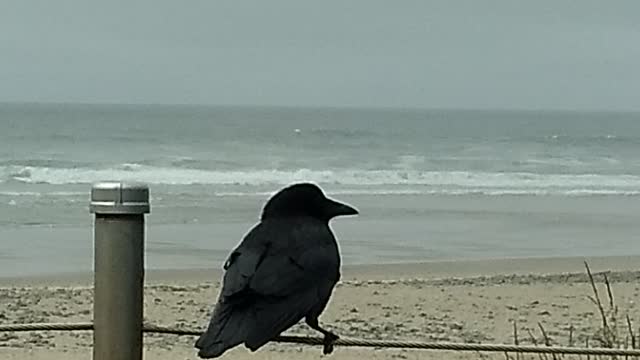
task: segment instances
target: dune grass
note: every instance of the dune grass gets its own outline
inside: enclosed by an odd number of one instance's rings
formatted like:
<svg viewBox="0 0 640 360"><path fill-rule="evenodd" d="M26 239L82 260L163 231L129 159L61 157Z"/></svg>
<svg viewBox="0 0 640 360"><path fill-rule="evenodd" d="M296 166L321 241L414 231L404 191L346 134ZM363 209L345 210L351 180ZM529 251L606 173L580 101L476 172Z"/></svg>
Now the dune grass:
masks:
<svg viewBox="0 0 640 360"><path fill-rule="evenodd" d="M538 322L534 330L527 328L528 339L533 345L548 346L589 347L628 349L638 349L640 342L640 329L634 333L632 318L627 314L622 317L615 302L612 287L606 272L601 274L606 291L606 300L601 297L594 275L586 261L584 263L586 271L593 294L587 297L595 306L600 317L600 326L594 329L592 333L585 334L585 341L582 345L575 342L577 337L573 326L569 324L568 335L568 341L564 344L558 343L551 338L542 323ZM638 360L639 357L573 355L551 354L544 354L530 355L505 353L505 359L510 360L526 360L530 359L549 360L575 359L598 360L618 360L623 358L627 360ZM513 336L514 344L518 345L522 342L518 330L518 324L514 319L513 324ZM534 333L539 330L539 337Z"/></svg>

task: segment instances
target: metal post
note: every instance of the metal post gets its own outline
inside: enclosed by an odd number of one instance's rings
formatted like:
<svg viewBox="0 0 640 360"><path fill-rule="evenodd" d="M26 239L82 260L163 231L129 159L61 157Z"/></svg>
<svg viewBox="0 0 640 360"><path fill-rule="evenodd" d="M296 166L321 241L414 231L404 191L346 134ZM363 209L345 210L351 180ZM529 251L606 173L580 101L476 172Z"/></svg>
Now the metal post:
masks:
<svg viewBox="0 0 640 360"><path fill-rule="evenodd" d="M95 213L94 236L94 307L93 360L142 360L143 287L144 277L144 214L150 212L149 191L147 185L115 183L97 183L92 187L90 212Z"/></svg>

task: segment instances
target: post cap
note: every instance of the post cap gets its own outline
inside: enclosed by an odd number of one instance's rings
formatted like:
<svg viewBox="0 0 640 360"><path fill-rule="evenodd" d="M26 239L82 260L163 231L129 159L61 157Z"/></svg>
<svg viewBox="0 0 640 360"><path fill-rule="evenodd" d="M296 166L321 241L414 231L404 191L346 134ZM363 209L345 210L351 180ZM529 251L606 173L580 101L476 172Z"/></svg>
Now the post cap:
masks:
<svg viewBox="0 0 640 360"><path fill-rule="evenodd" d="M110 182L95 183L92 187L91 194L90 213L105 214L142 214L150 212L149 193L148 185L132 183Z"/></svg>

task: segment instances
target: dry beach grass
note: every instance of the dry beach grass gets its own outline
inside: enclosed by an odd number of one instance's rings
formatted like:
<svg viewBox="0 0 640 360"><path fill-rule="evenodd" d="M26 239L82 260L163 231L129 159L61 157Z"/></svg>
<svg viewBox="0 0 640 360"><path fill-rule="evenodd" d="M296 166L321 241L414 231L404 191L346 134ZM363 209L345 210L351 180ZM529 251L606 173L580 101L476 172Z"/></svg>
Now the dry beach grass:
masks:
<svg viewBox="0 0 640 360"><path fill-rule="evenodd" d="M356 267L348 269L321 321L344 337L378 339L487 343L573 345L637 347L637 340L640 311L636 304L640 291L640 272L622 265L613 258L605 261L594 261L592 282L580 261L575 259L567 265L560 260L522 260L522 267L539 265L536 271L511 271L499 262L478 264L478 268L486 267L484 274L460 273L463 263L447 272L445 267L436 277L422 265ZM23 283L15 286L4 280L0 289L0 323L60 322L91 322L92 290L87 284ZM167 271L145 286L145 318L152 323L181 328L198 329L205 325L218 290L216 281L205 281L197 277L171 277ZM88 359L91 353L91 332L46 332L0 333L0 359ZM339 347L330 357L341 359L367 357L374 359L467 359L475 358L502 359L555 359L550 355L518 355L514 354L443 352L415 350L392 350ZM170 335L146 334L145 349L148 359L196 359L192 337L178 337ZM253 354L242 348L235 349L224 357L236 359L317 359L322 357L320 348L280 344L270 344ZM314 334L302 324L288 331L292 334ZM207 277L217 279L219 272L208 272Z"/></svg>

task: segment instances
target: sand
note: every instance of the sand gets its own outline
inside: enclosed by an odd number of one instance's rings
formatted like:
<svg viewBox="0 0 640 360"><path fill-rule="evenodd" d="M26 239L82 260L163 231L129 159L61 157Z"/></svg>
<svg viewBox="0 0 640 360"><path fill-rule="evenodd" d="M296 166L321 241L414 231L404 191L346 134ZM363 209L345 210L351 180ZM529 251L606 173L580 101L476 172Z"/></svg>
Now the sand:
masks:
<svg viewBox="0 0 640 360"><path fill-rule="evenodd" d="M589 339L592 346L598 345L597 334L601 321L597 308L587 297L593 294L582 260L589 261L603 299L607 300L602 273L606 272L610 279L618 311L619 333L623 342L627 333L624 317L628 314L637 333L640 322L640 310L636 304L640 291L640 257L511 259L497 260L436 262L417 264L347 266L321 322L345 338L381 339L484 343L513 343L513 321L517 324L520 343L544 342L538 324L542 325L553 344L568 345L570 332L573 343L582 345ZM91 277L87 274L61 276L0 279L0 324L43 322L90 322L92 317L92 300ZM202 328L208 320L210 308L218 290L219 270L200 270L178 271L148 271L145 290L145 320L159 325L197 329ZM91 359L91 332L73 332L52 332L0 333L0 359ZM325 358L346 359L439 359L506 358L502 353L469 353L416 350L392 350L337 347L334 353ZM194 337L147 334L144 339L145 359L198 359L193 345ZM231 359L322 359L321 347L312 347L271 343L253 354L239 346L222 357ZM313 334L301 323L287 334ZM525 358L538 359L537 354Z"/></svg>

